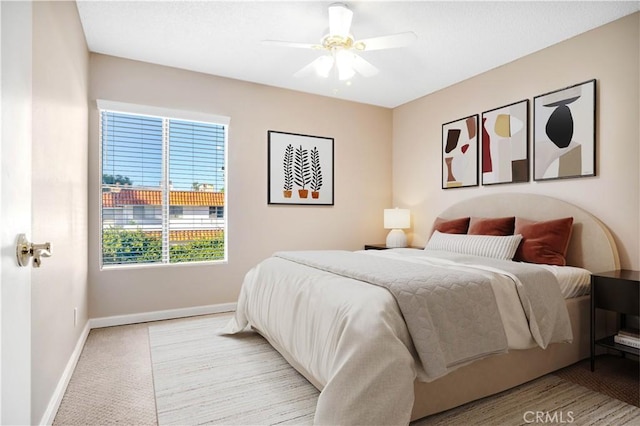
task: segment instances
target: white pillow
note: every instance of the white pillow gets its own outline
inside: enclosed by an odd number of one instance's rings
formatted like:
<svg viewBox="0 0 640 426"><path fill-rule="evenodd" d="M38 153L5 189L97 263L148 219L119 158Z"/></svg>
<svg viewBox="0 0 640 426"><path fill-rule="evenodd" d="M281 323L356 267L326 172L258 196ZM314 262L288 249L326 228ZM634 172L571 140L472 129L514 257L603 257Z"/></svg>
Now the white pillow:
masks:
<svg viewBox="0 0 640 426"><path fill-rule="evenodd" d="M439 250L452 252L493 258L505 260L512 260L519 245L522 238L521 234L506 236L472 235L460 234L451 234L434 231L424 250Z"/></svg>

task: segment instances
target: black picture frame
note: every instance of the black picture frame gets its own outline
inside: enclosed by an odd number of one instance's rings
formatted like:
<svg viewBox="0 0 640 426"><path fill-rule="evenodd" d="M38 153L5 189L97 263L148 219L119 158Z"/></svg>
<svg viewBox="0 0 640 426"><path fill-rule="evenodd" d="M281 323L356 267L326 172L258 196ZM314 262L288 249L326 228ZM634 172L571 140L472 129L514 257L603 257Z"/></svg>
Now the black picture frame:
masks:
<svg viewBox="0 0 640 426"><path fill-rule="evenodd" d="M334 138L309 135L268 130L268 205L334 205Z"/></svg>
<svg viewBox="0 0 640 426"><path fill-rule="evenodd" d="M478 173L478 160L479 148L478 141L479 125L478 127L479 117L477 113L463 118L442 124L442 155L441 162L442 170L441 189L446 189L479 186Z"/></svg>
<svg viewBox="0 0 640 426"><path fill-rule="evenodd" d="M596 176L596 79L586 81L534 97L533 164L533 171L534 181L539 181Z"/></svg>
<svg viewBox="0 0 640 426"><path fill-rule="evenodd" d="M481 137L481 147L480 172L482 185L490 185L529 182L529 99L524 99L519 101L483 112L480 119Z"/></svg>

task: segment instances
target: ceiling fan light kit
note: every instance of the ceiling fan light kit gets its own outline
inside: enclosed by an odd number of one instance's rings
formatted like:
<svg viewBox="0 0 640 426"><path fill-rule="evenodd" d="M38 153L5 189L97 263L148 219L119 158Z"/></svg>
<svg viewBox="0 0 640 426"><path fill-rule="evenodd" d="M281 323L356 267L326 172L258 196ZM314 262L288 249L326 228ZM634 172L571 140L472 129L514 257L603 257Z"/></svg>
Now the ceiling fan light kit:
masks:
<svg viewBox="0 0 640 426"><path fill-rule="evenodd" d="M353 13L344 3L334 3L329 6L329 33L322 38L320 44L315 44L268 40L262 42L266 44L286 47L307 48L329 52L318 58L294 74L295 77L302 77L314 71L317 76L328 79L334 69L340 82L349 80L358 73L364 77L370 77L378 74L379 70L373 65L355 53L373 50L379 50L407 46L417 37L412 31L398 34L377 37L356 41L350 33Z"/></svg>
<svg viewBox="0 0 640 426"><path fill-rule="evenodd" d="M348 80L354 76L356 71L354 69L354 54L347 50L342 49L335 52L335 64L338 71L338 76L339 80L343 81Z"/></svg>
<svg viewBox="0 0 640 426"><path fill-rule="evenodd" d="M328 78L330 74L331 68L332 70L334 64L334 60L332 56L327 55L323 55L315 61L313 62L316 73L319 77Z"/></svg>

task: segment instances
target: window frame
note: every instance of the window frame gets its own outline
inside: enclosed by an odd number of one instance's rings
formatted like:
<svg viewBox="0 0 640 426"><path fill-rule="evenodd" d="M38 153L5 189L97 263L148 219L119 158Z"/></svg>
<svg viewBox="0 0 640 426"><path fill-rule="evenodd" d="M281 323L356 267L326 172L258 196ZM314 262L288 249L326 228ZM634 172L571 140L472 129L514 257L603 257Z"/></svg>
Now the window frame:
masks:
<svg viewBox="0 0 640 426"><path fill-rule="evenodd" d="M134 104L98 99L96 101L98 113L98 143L99 147L98 170L98 211L99 219L96 233L99 237L98 257L100 271L107 270L138 268L179 267L186 267L202 265L212 265L227 264L229 257L228 247L229 233L228 218L224 217L223 227L224 237L224 259L170 263L172 262L103 264L103 244L102 240L103 224L102 186L103 164L102 133L102 112L106 111L116 113L137 115L170 120L180 120L224 126L224 157L223 166L224 188L223 194L224 198L224 206L228 206L227 189L229 185L228 167L229 155L228 150L230 117L200 112ZM173 218L168 213L170 208L167 203L167 222ZM168 171L168 164L163 164L164 173ZM169 191L166 191L166 197L168 202ZM163 150L168 148L163 146Z"/></svg>
<svg viewBox="0 0 640 426"><path fill-rule="evenodd" d="M208 217L211 219L225 219L224 210L224 206L209 206L209 212Z"/></svg>
<svg viewBox="0 0 640 426"><path fill-rule="evenodd" d="M169 205L169 218L172 219L179 219L184 217L184 207L180 205Z"/></svg>
<svg viewBox="0 0 640 426"><path fill-rule="evenodd" d="M146 218L146 209L144 205L134 205L132 211L132 218L134 221L143 220Z"/></svg>

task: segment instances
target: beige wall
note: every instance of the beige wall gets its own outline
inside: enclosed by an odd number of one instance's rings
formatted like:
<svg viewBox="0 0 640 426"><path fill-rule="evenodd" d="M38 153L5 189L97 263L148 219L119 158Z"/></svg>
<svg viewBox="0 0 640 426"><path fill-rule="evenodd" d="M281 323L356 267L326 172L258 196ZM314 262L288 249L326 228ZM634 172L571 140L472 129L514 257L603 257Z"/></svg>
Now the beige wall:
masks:
<svg viewBox="0 0 640 426"><path fill-rule="evenodd" d="M223 303L236 302L244 274L260 260L279 250L304 249L359 249L366 243L385 241L385 232L382 226L382 210L391 206L391 110L155 65L91 53L90 66L89 174L89 253L90 313L92 318ZM94 102L99 99L210 113L230 117L228 176L229 259L227 264L201 266L187 265L99 270L99 224L98 113ZM335 206L267 206L267 130L275 130L335 138Z"/></svg>
<svg viewBox="0 0 640 426"><path fill-rule="evenodd" d="M640 137L638 123L640 115L639 96L640 14L636 13L614 22L397 108L393 112L393 204L411 208L413 220L413 243L424 244L434 219L440 211L459 200L491 193L508 192L528 192L555 196L585 209L600 219L610 228L617 242L623 267L640 269L639 237L640 196L639 151ZM534 96L594 78L597 80L597 177L441 190L441 124L523 99L530 99L530 110ZM530 112L530 130L534 126Z"/></svg>
<svg viewBox="0 0 640 426"><path fill-rule="evenodd" d="M33 2L33 138L32 161L32 241L39 243L51 241L53 257L44 259L41 269L32 269L32 423L40 422L73 351L87 322L88 315L87 256L87 124L88 116L87 105L89 56L75 2ZM77 325L74 327L74 308L78 309Z"/></svg>

